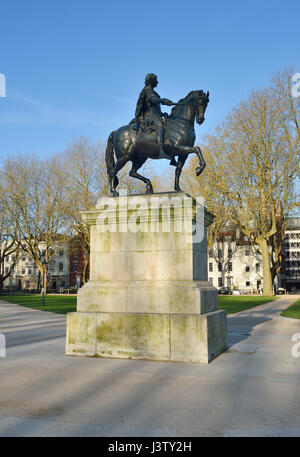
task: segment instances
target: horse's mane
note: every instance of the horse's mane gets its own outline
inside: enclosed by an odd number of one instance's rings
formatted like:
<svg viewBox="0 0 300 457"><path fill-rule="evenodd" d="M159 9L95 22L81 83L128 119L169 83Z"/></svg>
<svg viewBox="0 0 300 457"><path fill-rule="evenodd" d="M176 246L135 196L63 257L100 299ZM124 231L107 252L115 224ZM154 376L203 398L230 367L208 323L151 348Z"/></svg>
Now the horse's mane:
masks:
<svg viewBox="0 0 300 457"><path fill-rule="evenodd" d="M203 94L203 90L192 90L183 98L178 101L178 103L184 103L190 98L196 95L199 96ZM171 115L176 115L178 110L181 107L179 106L174 106L171 111Z"/></svg>

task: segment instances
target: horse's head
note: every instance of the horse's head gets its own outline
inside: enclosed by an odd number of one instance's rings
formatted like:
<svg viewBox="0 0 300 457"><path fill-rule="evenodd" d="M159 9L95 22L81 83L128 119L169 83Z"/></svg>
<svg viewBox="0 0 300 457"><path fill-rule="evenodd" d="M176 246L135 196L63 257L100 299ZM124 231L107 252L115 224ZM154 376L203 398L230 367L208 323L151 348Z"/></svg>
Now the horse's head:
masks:
<svg viewBox="0 0 300 457"><path fill-rule="evenodd" d="M194 103L196 119L196 122L200 125L204 122L205 118L204 116L209 100L209 91L206 93L201 90L197 91L194 91L198 94L195 96Z"/></svg>
<svg viewBox="0 0 300 457"><path fill-rule="evenodd" d="M187 96L179 101L177 106L173 107L171 113L171 117L175 118L178 116L185 118L193 123L196 116L196 122L201 125L204 121L204 115L207 105L209 101L209 91L206 93L201 90L194 90L189 92Z"/></svg>

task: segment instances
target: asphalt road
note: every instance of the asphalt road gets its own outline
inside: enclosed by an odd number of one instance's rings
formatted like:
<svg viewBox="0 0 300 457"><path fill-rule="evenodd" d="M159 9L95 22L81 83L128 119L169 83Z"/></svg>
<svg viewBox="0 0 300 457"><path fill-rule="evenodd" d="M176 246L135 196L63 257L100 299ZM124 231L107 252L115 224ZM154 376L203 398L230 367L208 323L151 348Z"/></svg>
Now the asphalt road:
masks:
<svg viewBox="0 0 300 457"><path fill-rule="evenodd" d="M0 330L6 339L6 357L0 357L0 436L170 436L300 436L300 356L300 350L291 339L293 334L300 333L300 320L280 317L279 313L300 296L284 296L275 301L232 316L228 318L229 350L208 365L76 357L64 356L65 334L65 316L33 310L0 301Z"/></svg>

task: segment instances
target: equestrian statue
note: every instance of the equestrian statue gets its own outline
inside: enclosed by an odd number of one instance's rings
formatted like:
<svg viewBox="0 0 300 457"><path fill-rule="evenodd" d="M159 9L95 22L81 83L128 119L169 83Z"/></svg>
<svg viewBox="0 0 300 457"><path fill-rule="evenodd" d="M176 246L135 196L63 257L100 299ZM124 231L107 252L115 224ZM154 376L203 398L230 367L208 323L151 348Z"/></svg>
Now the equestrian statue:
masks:
<svg viewBox="0 0 300 457"><path fill-rule="evenodd" d="M196 176L200 176L206 165L200 147L194 147L195 138L194 121L201 125L204 121L204 116L209 100L209 92L205 93L201 90L195 90L190 92L177 103L165 98L160 98L159 94L154 90L158 83L157 75L150 73L145 77L145 86L139 95L134 118L128 125L121 127L110 134L108 139L105 156L107 170L109 178L110 190L113 196L118 196L117 187L119 182L117 174L129 161L133 162L129 175L145 182L146 186L146 193L153 193L153 188L150 180L137 172L148 158L155 159L165 158L170 160L170 165L176 166L174 190L180 191L179 181L183 166L189 154L194 153L199 157L199 165L196 169ZM173 106L170 115L161 112L161 105Z"/></svg>

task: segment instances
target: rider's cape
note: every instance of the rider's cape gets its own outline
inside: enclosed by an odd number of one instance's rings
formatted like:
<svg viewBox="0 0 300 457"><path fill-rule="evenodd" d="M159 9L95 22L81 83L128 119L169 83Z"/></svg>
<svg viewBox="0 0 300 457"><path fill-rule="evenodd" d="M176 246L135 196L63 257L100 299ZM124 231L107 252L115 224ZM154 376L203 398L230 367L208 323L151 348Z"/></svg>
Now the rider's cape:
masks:
<svg viewBox="0 0 300 457"><path fill-rule="evenodd" d="M149 95L153 94L159 96L151 87L147 86L145 86L142 90L139 96L136 107L135 116L136 118L144 114L144 113L146 106L145 107L146 101L146 96Z"/></svg>
<svg viewBox="0 0 300 457"><path fill-rule="evenodd" d="M148 88L144 87L139 96L136 107L135 116L136 118L140 116L141 116L144 111L144 105L145 97Z"/></svg>

